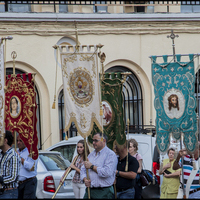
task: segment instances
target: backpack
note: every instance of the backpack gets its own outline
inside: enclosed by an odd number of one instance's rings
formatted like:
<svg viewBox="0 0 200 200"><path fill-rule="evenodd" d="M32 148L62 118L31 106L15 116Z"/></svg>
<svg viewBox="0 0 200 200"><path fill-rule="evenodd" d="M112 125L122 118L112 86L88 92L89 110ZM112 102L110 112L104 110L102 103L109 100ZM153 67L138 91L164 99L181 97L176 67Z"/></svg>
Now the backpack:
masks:
<svg viewBox="0 0 200 200"><path fill-rule="evenodd" d="M155 179L155 184L158 184L158 182L157 178L153 173L152 171L145 169L143 169L143 172L149 183L149 184L152 183L153 185L153 176Z"/></svg>

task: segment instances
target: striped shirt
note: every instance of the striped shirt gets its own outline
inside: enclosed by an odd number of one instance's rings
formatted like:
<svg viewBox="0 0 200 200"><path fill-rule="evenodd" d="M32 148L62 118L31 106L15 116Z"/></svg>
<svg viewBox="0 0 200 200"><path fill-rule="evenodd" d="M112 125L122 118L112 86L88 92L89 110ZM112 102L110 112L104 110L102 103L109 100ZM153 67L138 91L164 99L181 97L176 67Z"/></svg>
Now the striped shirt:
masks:
<svg viewBox="0 0 200 200"><path fill-rule="evenodd" d="M189 155L185 155L187 156L184 156L183 160L183 164L184 180L184 188L186 188L186 184L189 177L193 168L193 166L192 157ZM200 187L199 182L199 169L196 174L190 187L190 191ZM180 158L179 165L182 166L181 160ZM198 160L195 160L196 167L197 166L198 166L197 164Z"/></svg>
<svg viewBox="0 0 200 200"><path fill-rule="evenodd" d="M20 160L18 155L14 150L12 147L5 152L6 153L1 152L0 155L0 176L3 177L3 182L4 183L0 184L0 188L16 188L18 185L17 181L19 172Z"/></svg>
<svg viewBox="0 0 200 200"><path fill-rule="evenodd" d="M103 149L96 154L96 150L95 150L88 155L88 158L91 163L96 166L97 166L97 173L90 169L88 169L89 177L91 181L91 188L96 187L108 187L113 185L115 178L115 173L117 168L117 164L118 162L116 154L110 149L106 146ZM80 176L82 181L85 177L87 177L86 173L86 169L84 165L81 167L81 171Z"/></svg>

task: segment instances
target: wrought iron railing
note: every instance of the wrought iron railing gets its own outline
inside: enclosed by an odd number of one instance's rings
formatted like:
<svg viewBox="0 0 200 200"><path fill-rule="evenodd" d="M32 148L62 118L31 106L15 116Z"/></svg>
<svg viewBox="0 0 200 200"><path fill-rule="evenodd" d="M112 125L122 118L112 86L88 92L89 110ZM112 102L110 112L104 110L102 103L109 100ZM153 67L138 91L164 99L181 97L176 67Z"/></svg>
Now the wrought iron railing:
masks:
<svg viewBox="0 0 200 200"><path fill-rule="evenodd" d="M200 5L200 1L0 1L0 6L4 7L0 9L0 12L10 12L9 7L10 6L18 5L22 4L30 7L33 5L40 5L45 6L45 5L54 7L53 12L58 12L57 8L55 7L60 6L81 6L79 5L86 6L93 6L94 8L94 13L97 9L95 8L102 7L108 7L106 8L113 6L122 6L127 9L131 8L135 8L135 12L148 12L147 9L145 10L146 7L153 7L153 9L158 6L164 7L163 6L167 7L166 12L169 12L169 7L174 6L185 6L189 5L192 6L196 6ZM27 12L31 12L29 9Z"/></svg>

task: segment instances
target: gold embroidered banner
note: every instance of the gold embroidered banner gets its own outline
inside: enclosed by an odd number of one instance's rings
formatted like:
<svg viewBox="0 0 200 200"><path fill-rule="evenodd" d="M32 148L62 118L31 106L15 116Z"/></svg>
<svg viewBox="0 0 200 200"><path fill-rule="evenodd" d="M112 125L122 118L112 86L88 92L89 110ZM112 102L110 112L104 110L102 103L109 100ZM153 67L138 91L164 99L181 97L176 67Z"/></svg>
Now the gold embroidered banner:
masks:
<svg viewBox="0 0 200 200"><path fill-rule="evenodd" d="M4 70L5 72L4 67L4 47L3 42L2 44L0 40L1 45L0 43L0 135L1 137L4 132L4 106L5 94L4 89L5 83Z"/></svg>
<svg viewBox="0 0 200 200"><path fill-rule="evenodd" d="M6 129L12 132L16 131L16 132L20 134L20 138L22 139L29 151L29 152L35 161L38 157L38 151L37 147L38 141L36 126L37 121L36 112L37 107L36 100L36 95L34 87L34 79L31 74L25 75L27 74L17 74L17 76L12 76L10 75L7 77L6 84L7 89L5 95L5 123Z"/></svg>
<svg viewBox="0 0 200 200"><path fill-rule="evenodd" d="M64 90L65 112L65 132L70 128L72 122L74 122L79 134L85 138L92 132L94 121L101 131L102 129L102 120L100 114L100 86L98 69L97 60L97 48L98 47L94 46L94 50L88 46L83 48L81 45L77 53L74 45L74 51L70 51L69 46L66 46L66 52L63 48L59 47L61 56L62 70Z"/></svg>
<svg viewBox="0 0 200 200"><path fill-rule="evenodd" d="M116 73L116 75L113 71L111 74L107 73L104 74L104 78L101 81L102 104L103 110L103 130L105 134L106 134L108 139L107 141L107 145L110 149L114 150L114 148L115 144L119 146L123 145L126 141L125 124L124 120L123 93L122 94L124 80L123 82L122 74L119 72ZM94 128L91 134L88 138L89 144L92 146L93 141L92 140L94 133L99 132L98 128L95 125Z"/></svg>

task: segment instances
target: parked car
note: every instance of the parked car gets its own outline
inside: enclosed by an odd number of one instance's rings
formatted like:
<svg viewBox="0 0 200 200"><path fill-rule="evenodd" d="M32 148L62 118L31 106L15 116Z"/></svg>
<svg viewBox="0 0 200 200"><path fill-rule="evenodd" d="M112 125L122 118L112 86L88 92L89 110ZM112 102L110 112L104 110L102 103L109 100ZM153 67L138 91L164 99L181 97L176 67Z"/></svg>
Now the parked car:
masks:
<svg viewBox="0 0 200 200"><path fill-rule="evenodd" d="M69 160L70 164L71 163L77 154L77 144L79 140L84 139L83 137L79 135L79 136L72 137L67 140L63 140L57 143L46 149L47 150L52 151L56 151L60 152L65 159ZM94 149L88 145L90 149L90 152Z"/></svg>
<svg viewBox="0 0 200 200"><path fill-rule="evenodd" d="M152 171L152 159L154 147L156 143L155 142L155 137L151 136L152 135L138 134L129 134L127 135L127 139L129 139L134 138L138 143L138 152L142 155L143 159L143 166L144 168L149 170ZM78 141L81 139L85 139L81 136L76 136L71 138L70 138L67 140L63 140L57 143L46 149L47 150L53 151L57 151L61 153L65 159L69 160L71 163L73 159L77 154L76 148ZM88 145L90 149L90 153L93 149L93 147L91 147L91 145ZM73 178L73 174L69 174L72 175Z"/></svg>
<svg viewBox="0 0 200 200"><path fill-rule="evenodd" d="M37 175L37 184L36 195L37 199L45 199L43 198L51 199L55 193L59 185L60 180L66 169L70 166L70 162L62 156L60 152L55 151L51 151L41 150L40 149L38 158ZM57 193L54 198L56 199L59 198L67 199L71 199L75 198L73 190L71 183L71 178L67 177L64 183L57 192Z"/></svg>

